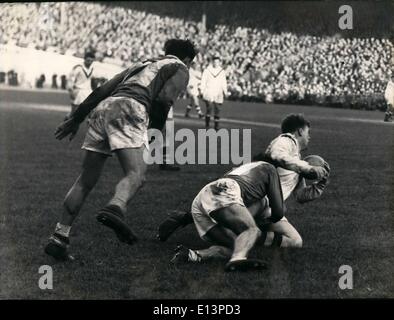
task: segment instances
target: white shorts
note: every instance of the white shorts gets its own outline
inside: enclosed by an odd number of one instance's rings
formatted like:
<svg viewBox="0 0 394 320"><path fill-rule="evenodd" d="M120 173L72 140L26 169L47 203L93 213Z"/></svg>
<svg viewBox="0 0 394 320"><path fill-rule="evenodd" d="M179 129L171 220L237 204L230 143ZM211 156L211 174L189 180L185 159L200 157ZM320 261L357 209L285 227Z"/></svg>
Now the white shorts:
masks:
<svg viewBox="0 0 394 320"><path fill-rule="evenodd" d="M198 194L193 201L191 208L191 211L195 225L200 236L203 240L207 240L205 236L210 229L217 225L217 223L210 215L210 213L219 209L228 207L235 204L245 206L241 195L241 191L239 185L235 180L228 178L223 178L207 184Z"/></svg>
<svg viewBox="0 0 394 320"><path fill-rule="evenodd" d="M79 105L80 104L89 96L92 91L91 89L79 89L74 91L75 97L71 102L71 104L75 105Z"/></svg>
<svg viewBox="0 0 394 320"><path fill-rule="evenodd" d="M390 81L387 86L384 94L387 104L392 104L390 105L394 106L394 83Z"/></svg>
<svg viewBox="0 0 394 320"><path fill-rule="evenodd" d="M199 95L199 91L197 86L188 86L186 91L189 96L194 97L198 97Z"/></svg>
<svg viewBox="0 0 394 320"><path fill-rule="evenodd" d="M109 97L101 102L91 113L89 121L89 125L82 148L86 150L97 152L111 156L113 150L132 148L138 148L144 146L149 150L148 131L149 118L145 106L131 98L121 97Z"/></svg>

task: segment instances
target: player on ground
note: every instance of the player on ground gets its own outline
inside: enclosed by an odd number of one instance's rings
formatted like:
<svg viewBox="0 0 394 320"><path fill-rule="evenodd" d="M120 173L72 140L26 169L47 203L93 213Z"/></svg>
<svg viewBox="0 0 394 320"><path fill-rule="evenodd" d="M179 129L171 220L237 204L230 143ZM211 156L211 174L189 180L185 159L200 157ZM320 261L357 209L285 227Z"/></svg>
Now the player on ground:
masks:
<svg viewBox="0 0 394 320"><path fill-rule="evenodd" d="M78 64L74 66L68 78L67 86L71 102L71 111L74 111L78 105L82 103L89 95L92 91L92 80L94 75L94 71L93 64L95 57L94 53L89 51L85 53L84 60L84 64Z"/></svg>
<svg viewBox="0 0 394 320"><path fill-rule="evenodd" d="M273 223L280 221L284 215L284 207L280 181L275 167L266 162L261 161L246 164L231 171L219 179L207 185L201 190L192 203L191 210L196 228L201 238L216 245L205 250L198 252L189 249L185 255L178 247L178 251L172 260L173 262L181 260L188 261L190 254L192 261L202 261L201 253L219 254L226 257L230 257L230 261L226 266L226 271L233 271L241 269L255 268L259 269L265 266L260 260L248 260L248 254L262 233L256 224L252 214L248 208L255 203L261 201L267 196L269 200L272 214L266 219Z"/></svg>
<svg viewBox="0 0 394 320"><path fill-rule="evenodd" d="M198 114L199 118L201 118L204 116L199 105L200 88L201 84L201 76L202 76L201 72L197 70L196 65L194 62L189 70L189 72L190 78L186 93L188 98L190 99L190 101L187 106L185 116L186 118L190 117L190 112L194 106Z"/></svg>
<svg viewBox="0 0 394 320"><path fill-rule="evenodd" d="M305 161L301 160L301 151L306 149L309 143L310 137L310 123L300 114L290 114L283 119L281 126L282 134L272 141L264 154L260 154L253 160L264 160L274 164L277 168L285 201L292 193L299 202L305 202L313 200L320 197L326 185L329 172L329 165L325 170L320 166L314 166L309 164ZM180 227L193 223L193 221L191 213L179 212L174 212L171 216L160 225L158 237L161 241L166 241L171 234ZM270 245L270 239L273 240L274 232L284 235L291 240L281 241L281 246L301 246L303 240L296 230L287 220L283 219L283 223L276 225L274 229L269 232L267 236L266 245ZM304 177L319 181L307 187ZM268 208L265 214L269 214Z"/></svg>
<svg viewBox="0 0 394 320"><path fill-rule="evenodd" d="M146 164L143 159L143 152L148 146L148 126L159 129L163 128L168 112L181 92L185 90L188 82L188 67L197 53L193 44L187 40L170 39L166 42L164 48L165 56L137 63L92 92L92 94L78 106L56 130L55 135L58 140L70 136L71 140L76 134L80 124L92 110L89 127L82 147L85 151L82 172L66 196L64 202L64 211L58 224L45 249L46 253L60 260L68 259L69 236L72 225L88 195L98 181L106 159L114 153L117 157L123 170L124 175L116 186L114 195L107 205L98 212L97 221L114 230L120 241L131 244L137 239L124 220L128 204L143 183L146 170Z"/></svg>
<svg viewBox="0 0 394 320"><path fill-rule="evenodd" d="M391 122L393 121L394 103L394 72L391 78L388 82L385 92L384 96L387 104L387 108L385 114L384 121L387 122Z"/></svg>
<svg viewBox="0 0 394 320"><path fill-rule="evenodd" d="M204 70L202 74L201 85L201 89L203 100L205 101L206 107L205 121L206 129L210 128L210 123L212 108L214 112L214 126L215 130L219 130L220 112L220 108L223 103L224 98L227 94L227 83L225 71L221 66L220 57L218 56L213 57L212 65L210 65Z"/></svg>
<svg viewBox="0 0 394 320"><path fill-rule="evenodd" d="M195 225L201 238L211 244L210 248L199 250L186 249L183 245L177 247L172 262L201 262L216 258L229 258L233 256L232 249L235 244L236 235L224 225L218 225L218 221L214 216L214 210L219 205L231 204L234 199L238 199L238 188L227 182L226 177L235 180L240 188L240 194L248 211L263 234L263 242L265 246L292 247L302 247L302 239L298 233L285 217L276 216L275 210L277 210L276 203L272 203L272 194L269 193L261 198L262 183L277 181L275 177L268 170L267 165L274 170L272 165L262 161L247 164L233 170L226 174L224 178L210 184L203 189L195 199L192 205L192 214ZM308 188L299 181L297 188L296 196L298 201L305 202L320 196L325 186L322 181ZM235 266L230 264L226 267L231 271L241 268L260 266L236 262ZM317 156L311 156L306 160L316 164L324 164L324 160ZM271 186L273 190L281 189L279 180L279 188ZM218 189L225 189L225 192L214 192ZM241 220L246 218L239 215L236 217ZM274 197L274 202L280 199ZM236 190L230 192L226 190ZM274 175L277 176L277 170Z"/></svg>

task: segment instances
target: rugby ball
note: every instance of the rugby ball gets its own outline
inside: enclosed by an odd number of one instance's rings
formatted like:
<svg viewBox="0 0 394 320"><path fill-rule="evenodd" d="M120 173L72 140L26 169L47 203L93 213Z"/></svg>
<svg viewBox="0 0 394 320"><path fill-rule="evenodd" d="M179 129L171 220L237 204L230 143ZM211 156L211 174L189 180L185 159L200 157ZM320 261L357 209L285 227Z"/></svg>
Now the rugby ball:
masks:
<svg viewBox="0 0 394 320"><path fill-rule="evenodd" d="M325 163L325 160L321 157L317 155L308 155L310 156L306 156L303 160L307 162L308 162L309 165L316 166L320 166L324 167Z"/></svg>

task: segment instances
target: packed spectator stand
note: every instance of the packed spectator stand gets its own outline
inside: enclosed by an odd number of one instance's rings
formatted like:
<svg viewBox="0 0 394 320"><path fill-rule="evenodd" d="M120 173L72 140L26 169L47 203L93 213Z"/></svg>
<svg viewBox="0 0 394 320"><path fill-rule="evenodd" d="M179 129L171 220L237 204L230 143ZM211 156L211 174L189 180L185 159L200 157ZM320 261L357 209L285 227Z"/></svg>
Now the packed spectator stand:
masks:
<svg viewBox="0 0 394 320"><path fill-rule="evenodd" d="M66 3L25 3L1 4L0 45L13 44L18 46L56 52L66 55L82 56L88 48L94 49L98 60L127 67L133 62L145 57L159 56L165 40L172 37L192 39L200 48L202 53L197 57L197 64L201 70L206 66L211 56L218 55L222 57L223 67L226 69L230 99L283 103L299 103L370 109L385 108L383 94L387 81L391 75L393 44L388 38L343 38L339 35L327 36L297 35L289 32L273 33L265 29L219 24L205 30L201 22L189 21L179 18L161 16L131 9L94 3L70 2Z"/></svg>

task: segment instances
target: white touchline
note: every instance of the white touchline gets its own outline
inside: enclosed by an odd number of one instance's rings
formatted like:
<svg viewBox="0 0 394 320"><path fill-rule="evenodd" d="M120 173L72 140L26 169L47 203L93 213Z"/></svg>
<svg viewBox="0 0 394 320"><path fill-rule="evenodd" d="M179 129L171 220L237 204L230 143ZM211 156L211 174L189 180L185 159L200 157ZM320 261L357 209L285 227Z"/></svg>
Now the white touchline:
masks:
<svg viewBox="0 0 394 320"><path fill-rule="evenodd" d="M62 112L66 113L70 111L71 107L63 105L37 104L14 102L0 102L0 107L5 108L13 108L17 107L22 108L34 109L47 111ZM309 118L312 120L329 120L333 121L354 122L369 123L373 124L386 125L394 125L394 122L384 122L380 120L357 118L344 117L344 118L323 117L319 116L310 116ZM220 120L224 123L230 123L260 127L280 128L280 125L271 123L242 120L240 120L223 118ZM185 119L183 114L179 113L173 113L177 118L177 122L180 122L196 124L200 124L202 120L196 119ZM314 131L331 132L335 132L339 133L338 130L331 130L314 128Z"/></svg>

